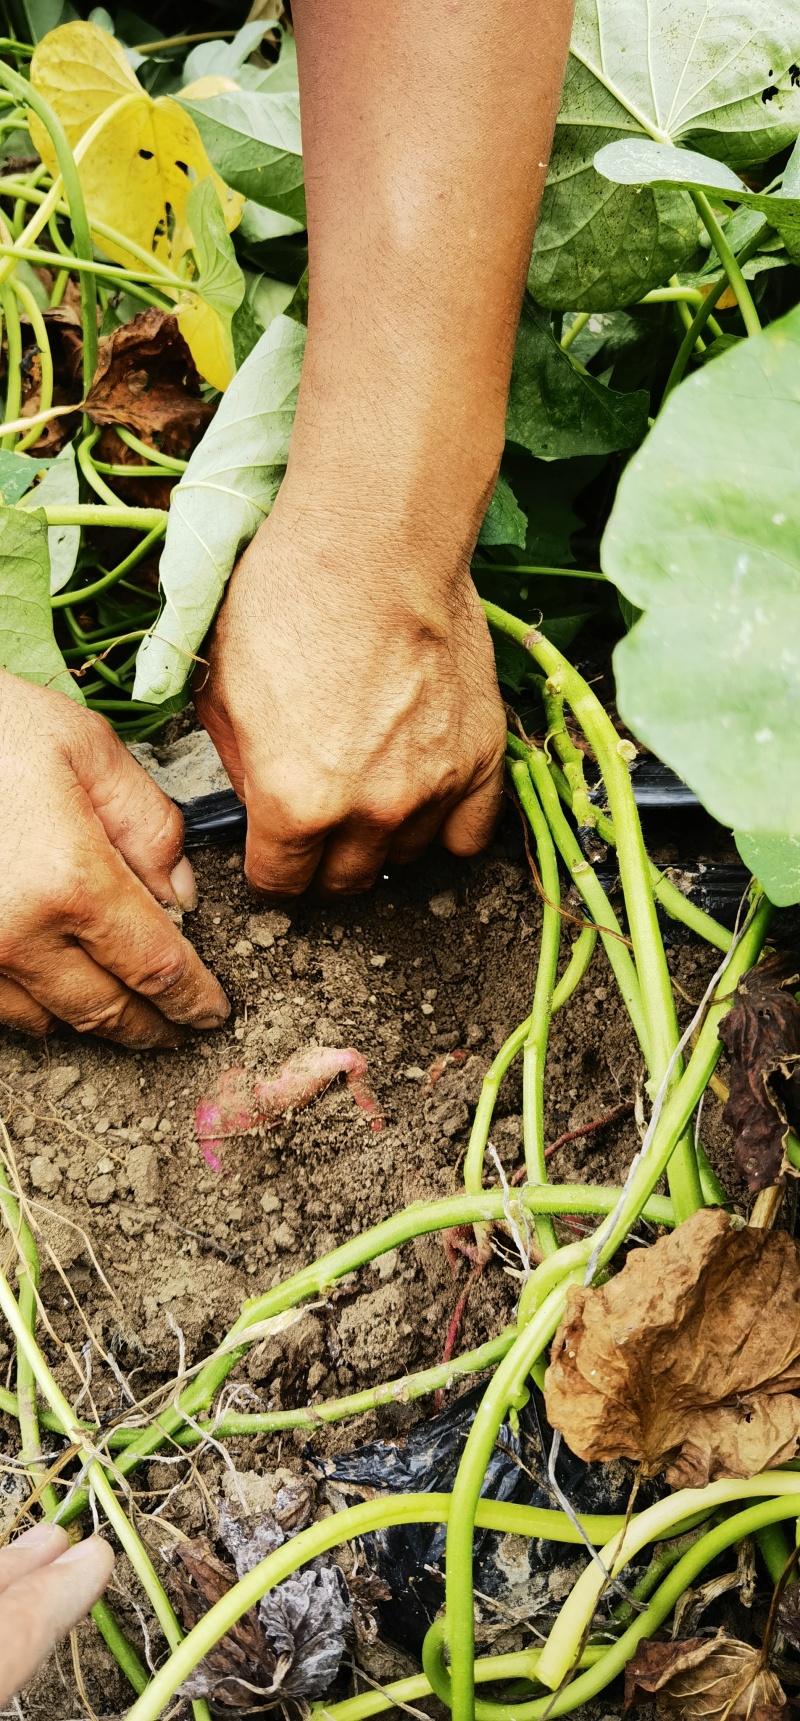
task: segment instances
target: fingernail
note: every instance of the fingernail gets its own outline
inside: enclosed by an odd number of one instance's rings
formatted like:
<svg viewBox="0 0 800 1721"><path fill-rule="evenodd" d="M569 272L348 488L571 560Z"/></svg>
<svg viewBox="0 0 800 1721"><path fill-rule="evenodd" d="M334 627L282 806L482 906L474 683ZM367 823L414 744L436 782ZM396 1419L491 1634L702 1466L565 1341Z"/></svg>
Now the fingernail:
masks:
<svg viewBox="0 0 800 1721"><path fill-rule="evenodd" d="M192 911L197 908L198 896L194 873L188 858L183 856L170 875L170 883L178 905L185 911Z"/></svg>
<svg viewBox="0 0 800 1721"><path fill-rule="evenodd" d="M228 1018L229 1011L224 1016L218 1015L208 1015L194 1020L192 1025L195 1029L202 1030L209 1030L221 1028Z"/></svg>

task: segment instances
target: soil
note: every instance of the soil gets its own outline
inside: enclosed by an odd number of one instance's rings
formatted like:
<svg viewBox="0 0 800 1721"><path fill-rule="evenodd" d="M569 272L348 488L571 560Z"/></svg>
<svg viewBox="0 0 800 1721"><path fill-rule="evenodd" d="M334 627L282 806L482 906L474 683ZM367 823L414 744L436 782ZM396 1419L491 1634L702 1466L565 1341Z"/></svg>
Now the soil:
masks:
<svg viewBox="0 0 800 1721"><path fill-rule="evenodd" d="M491 850L473 863L434 854L408 872L385 877L367 898L332 906L303 903L284 915L267 915L245 886L241 850L208 849L194 854L202 901L184 928L227 989L234 1004L229 1026L174 1053L131 1055L63 1031L40 1046L10 1033L0 1037L0 1098L23 1188L52 1257L43 1261L42 1298L52 1330L43 1340L58 1380L74 1403L80 1390L101 1416L123 1409L121 1377L138 1400L175 1377L183 1345L188 1366L213 1350L250 1296L412 1201L456 1192L472 1112L490 1059L512 1027L528 1013L541 909L511 812ZM236 1372L242 1408L304 1405L438 1362L467 1267L455 1278L438 1238L411 1244L337 1289L282 1338L262 1342ZM376 1133L341 1081L280 1128L223 1144L221 1173L205 1165L193 1131L194 1107L232 1064L268 1073L295 1049L314 1043L363 1051L386 1126ZM553 1026L548 1064L546 1132L550 1141L636 1098L642 1075L640 1057L600 946L588 976ZM206 1450L198 1462L153 1462L141 1483L140 1526L155 1554L169 1539L168 1524L189 1535L214 1522L215 1502L233 1485L216 1450ZM228 1442L229 1455L250 1491L278 1465L299 1470L306 1455L343 1451L374 1437L400 1435L431 1405L395 1405L319 1432ZM638 1139L629 1116L558 1149L551 1173L561 1181L620 1182ZM459 1333L459 1351L494 1335L509 1318L519 1289L511 1259L497 1257L474 1286ZM75 1652L90 1709L104 1717L126 1710L130 1697L90 1623L78 1631ZM91 1712L78 1694L68 1648L38 1676L21 1701L24 1716L59 1721ZM719 958L679 934L669 948L683 1020ZM503 1086L492 1140L509 1177L521 1162L520 1077L515 1069ZM729 1189L742 1200L717 1100L709 1093L703 1116L703 1142ZM21 1486L9 1460L17 1449L14 1425L0 1425L0 1532L21 1503ZM141 1636L130 1598L136 1589L120 1559L114 1607L139 1644ZM372 1677L391 1678L407 1663L372 1646ZM116 1362L114 1373L96 1351L89 1377L90 1330ZM13 1362L0 1337L0 1366L13 1384Z"/></svg>

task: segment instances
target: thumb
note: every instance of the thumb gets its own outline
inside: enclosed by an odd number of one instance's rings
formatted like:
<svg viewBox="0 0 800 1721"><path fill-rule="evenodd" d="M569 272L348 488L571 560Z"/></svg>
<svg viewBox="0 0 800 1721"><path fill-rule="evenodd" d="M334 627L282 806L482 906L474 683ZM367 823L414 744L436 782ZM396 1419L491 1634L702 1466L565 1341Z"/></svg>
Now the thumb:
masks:
<svg viewBox="0 0 800 1721"><path fill-rule="evenodd" d="M177 807L134 759L107 722L91 713L91 721L70 738L69 756L74 771L112 845L158 902L188 910L196 907L197 895L193 871L183 852L184 832L183 818Z"/></svg>
<svg viewBox="0 0 800 1721"><path fill-rule="evenodd" d="M111 1548L98 1536L69 1549L53 1562L38 1570L27 1573L5 1590L0 1602L0 1700L4 1700L25 1685L58 1639L66 1635L91 1607L105 1588L113 1570L114 1558Z"/></svg>

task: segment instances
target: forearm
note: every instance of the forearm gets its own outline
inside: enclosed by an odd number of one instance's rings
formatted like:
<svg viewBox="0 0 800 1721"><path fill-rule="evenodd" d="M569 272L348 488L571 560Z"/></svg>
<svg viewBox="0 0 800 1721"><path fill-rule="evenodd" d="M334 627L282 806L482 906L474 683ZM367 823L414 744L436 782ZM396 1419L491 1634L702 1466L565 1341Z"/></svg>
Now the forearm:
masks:
<svg viewBox="0 0 800 1721"><path fill-rule="evenodd" d="M477 0L341 0L295 0L311 259L309 335L293 443L289 491L303 494L306 507L326 509L335 496L344 510L370 509L377 493L385 520L426 522L434 536L445 529L473 539L492 488L503 444L505 405L519 308L561 87L571 19L570 0L504 0L490 15Z"/></svg>

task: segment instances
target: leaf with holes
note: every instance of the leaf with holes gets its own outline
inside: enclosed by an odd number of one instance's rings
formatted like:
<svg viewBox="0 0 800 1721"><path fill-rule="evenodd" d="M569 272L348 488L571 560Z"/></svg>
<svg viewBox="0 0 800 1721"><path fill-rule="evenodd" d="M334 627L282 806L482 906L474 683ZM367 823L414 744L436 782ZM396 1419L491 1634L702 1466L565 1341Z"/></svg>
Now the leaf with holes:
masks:
<svg viewBox="0 0 800 1721"><path fill-rule="evenodd" d="M244 200L214 172L191 116L171 97L152 98L138 82L119 43L96 25L75 21L55 29L35 51L31 64L31 82L59 116L75 154L90 222L99 248L112 260L137 268L142 260L118 241L104 237L93 224L100 222L116 230L175 274L198 243L187 209L194 183L210 179L219 199L224 225L229 233L239 222ZM57 165L47 129L32 115L30 132L46 166L55 173ZM178 297L180 292L165 276L164 287L167 296ZM225 387L218 374L212 380Z"/></svg>
<svg viewBox="0 0 800 1721"><path fill-rule="evenodd" d="M532 293L540 303L559 309L611 309L628 305L668 279L696 247L698 223L690 198L683 190L613 186L593 166L600 147L627 138L650 139L662 144L694 146L732 167L751 166L793 143L800 130L800 94L791 77L800 55L800 14L794 0L752 0L735 8L726 0L664 0L656 7L643 0L615 6L611 0L578 0L568 67L529 278Z"/></svg>

